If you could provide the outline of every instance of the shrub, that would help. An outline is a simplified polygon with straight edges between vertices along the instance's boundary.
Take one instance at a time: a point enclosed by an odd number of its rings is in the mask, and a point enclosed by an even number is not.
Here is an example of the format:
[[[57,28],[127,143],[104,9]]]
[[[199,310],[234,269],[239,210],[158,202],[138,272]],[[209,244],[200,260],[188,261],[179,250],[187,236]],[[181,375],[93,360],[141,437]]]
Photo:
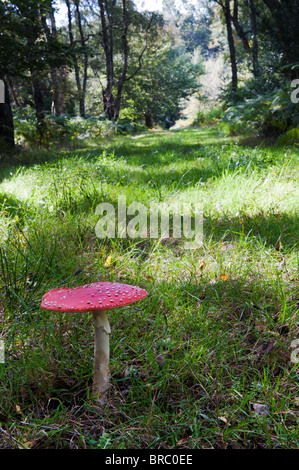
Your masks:
[[[260,94],[246,98],[236,102],[231,102],[225,111],[222,119],[221,128],[224,134],[229,135],[244,133],[253,133],[277,137],[291,128],[299,125],[299,114],[295,104],[290,100],[290,92],[288,83],[284,85],[281,89],[266,93]]]
[[[222,117],[223,115],[223,110],[221,107],[217,107],[212,109],[208,111],[199,111],[197,115],[197,116],[193,122],[193,125],[197,126],[212,125],[217,124]]]
[[[144,131],[145,127],[141,124],[135,123],[126,118],[121,119],[117,122],[110,121],[102,117],[90,117],[85,119],[80,117],[73,117],[66,115],[57,117],[53,115],[47,115],[43,121],[43,126],[42,139],[37,131],[37,120],[34,108],[26,107],[24,108],[18,108],[14,109],[14,123],[16,138],[16,143],[20,145],[27,144],[34,146],[46,146],[62,144],[66,141],[79,139],[80,140],[91,138],[112,136],[120,134],[122,135]]]
[[[295,128],[288,131],[279,138],[277,144],[281,146],[290,145],[299,144],[299,128]]]

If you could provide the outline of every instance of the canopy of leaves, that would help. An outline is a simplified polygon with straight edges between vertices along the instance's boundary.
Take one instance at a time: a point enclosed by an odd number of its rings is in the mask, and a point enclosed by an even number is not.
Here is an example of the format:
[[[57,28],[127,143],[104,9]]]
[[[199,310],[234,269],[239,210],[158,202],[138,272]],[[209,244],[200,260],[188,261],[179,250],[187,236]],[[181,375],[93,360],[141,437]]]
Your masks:
[[[138,75],[133,82],[129,83],[126,89],[125,96],[125,101],[132,100],[135,116],[141,118],[146,115],[150,116],[156,121],[163,121],[167,118],[176,119],[180,108],[180,100],[189,96],[199,87],[198,80],[199,75],[204,71],[201,63],[193,64],[191,54],[182,55],[176,48],[170,46],[166,46],[156,51],[152,54],[148,54],[143,67],[143,72]]]

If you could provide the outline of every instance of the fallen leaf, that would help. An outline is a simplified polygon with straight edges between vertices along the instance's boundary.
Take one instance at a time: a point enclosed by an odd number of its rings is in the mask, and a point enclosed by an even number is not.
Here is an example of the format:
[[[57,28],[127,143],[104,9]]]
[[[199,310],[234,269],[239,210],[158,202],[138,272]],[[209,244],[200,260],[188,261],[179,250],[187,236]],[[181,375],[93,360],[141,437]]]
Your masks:
[[[251,410],[258,416],[266,416],[269,412],[269,407],[266,405],[265,405],[258,403],[250,403]]]
[[[29,449],[33,447],[35,443],[33,442],[35,441],[25,441],[21,444],[27,449]]]
[[[225,423],[226,425],[227,423],[227,419],[223,416],[219,416],[218,419]]]
[[[112,259],[112,255],[110,254],[107,258],[104,264],[105,267],[109,267],[111,264]]]
[[[201,269],[202,271],[205,266],[205,264],[206,263],[202,262],[199,267],[200,271]]]
[[[183,445],[187,443],[187,440],[185,439],[180,439],[177,443],[177,445]]]
[[[225,281],[229,279],[229,276],[228,275],[224,273],[225,274],[221,274],[221,276],[220,276],[223,281]]]

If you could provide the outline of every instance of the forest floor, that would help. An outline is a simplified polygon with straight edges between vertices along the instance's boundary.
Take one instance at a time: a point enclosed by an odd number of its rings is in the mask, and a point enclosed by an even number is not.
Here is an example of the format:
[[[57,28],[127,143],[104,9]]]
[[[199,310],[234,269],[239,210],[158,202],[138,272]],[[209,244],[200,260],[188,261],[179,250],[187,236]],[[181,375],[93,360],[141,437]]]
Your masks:
[[[149,132],[137,138],[129,136],[83,143],[78,150],[36,151],[22,152],[0,168],[0,333],[6,361],[0,364],[0,448],[51,449],[171,449],[298,448],[299,401],[296,339],[299,335],[298,242],[299,161],[298,148],[287,147],[243,145],[239,138],[223,138],[212,128],[187,128],[165,132]],[[93,329],[90,315],[49,312],[40,309],[41,298],[48,290],[62,285],[76,286],[97,281],[116,281],[140,286],[148,290],[148,297],[133,306],[111,310],[111,383],[107,405],[100,410],[90,399],[93,368]],[[126,198],[127,207],[136,201],[148,209],[154,201],[173,210],[185,202],[190,209],[201,207],[203,215],[203,242],[193,250],[186,247],[186,238],[170,236],[151,238],[99,238],[94,231],[99,220],[96,209],[101,202],[110,203],[117,209],[119,195]]]

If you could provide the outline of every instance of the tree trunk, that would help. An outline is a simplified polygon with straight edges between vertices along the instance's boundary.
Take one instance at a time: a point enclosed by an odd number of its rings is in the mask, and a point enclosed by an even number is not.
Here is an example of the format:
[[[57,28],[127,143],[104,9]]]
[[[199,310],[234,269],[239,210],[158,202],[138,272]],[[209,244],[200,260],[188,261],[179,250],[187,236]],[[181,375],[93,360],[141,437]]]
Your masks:
[[[36,41],[38,41],[41,32],[39,27],[42,27],[43,15],[40,6],[36,5],[31,9],[27,2],[18,2],[18,7],[20,10],[22,15],[26,21],[24,21],[24,26],[26,34],[28,51],[34,50]],[[38,61],[35,57],[32,62],[29,61],[29,67],[33,93],[33,98],[36,111],[37,123],[37,131],[39,138],[40,143],[43,137],[44,125],[44,106],[41,81],[40,76],[40,72],[36,66],[36,62],[38,66]]]
[[[31,70],[31,76],[33,95],[34,103],[36,112],[37,124],[37,131],[39,144],[41,145],[45,132],[45,122],[44,103],[42,89],[42,84],[39,76],[39,72],[36,70]]]
[[[119,115],[121,103],[121,99],[123,87],[126,79],[127,74],[128,60],[128,55],[129,51],[127,38],[128,26],[126,0],[122,0],[122,24],[123,28],[122,35],[123,62],[122,74],[118,82],[117,96],[115,101],[114,114],[114,118],[117,122]]]
[[[60,116],[66,112],[66,109],[62,91],[61,88],[61,84],[62,76],[59,69],[51,67],[50,72],[52,88],[52,101],[51,112],[56,116]]]
[[[250,16],[252,35],[252,46],[251,53],[252,55],[253,73],[255,77],[259,76],[260,73],[258,57],[258,41],[257,34],[256,13],[254,1],[254,0],[248,0],[249,7],[250,11]]]
[[[113,44],[113,9],[116,4],[115,0],[112,0],[109,8],[109,3],[104,4],[103,0],[98,0],[100,8],[102,31],[102,36],[106,65],[106,69],[107,83],[106,87],[103,91],[104,114],[108,119],[117,121],[119,117],[123,87],[127,78],[128,60],[129,50],[127,37],[128,29],[127,7],[126,0],[122,0],[122,18],[121,22],[122,30],[121,42],[122,46],[122,69],[121,74],[117,82],[116,98],[114,98],[113,89],[115,82],[114,69]]]
[[[12,149],[15,144],[14,139],[14,135],[13,116],[10,102],[9,91],[6,81],[2,78],[0,85],[3,88],[4,85],[4,102],[0,103],[0,150],[4,151],[8,149]]]
[[[225,0],[225,5],[223,5],[222,4],[225,17],[226,26],[227,30],[227,35],[230,54],[230,58],[232,75],[232,92],[234,93],[237,91],[238,81],[236,58],[234,39],[232,29],[231,21],[230,4],[230,0]]]
[[[250,45],[247,38],[246,34],[239,22],[238,7],[238,0],[234,0],[233,13],[232,17],[231,15],[231,20],[240,39],[241,39],[244,49],[247,53],[251,53]]]
[[[151,114],[147,113],[145,113],[144,116],[145,120],[145,124],[148,129],[152,129],[153,127],[153,119]]]
[[[34,70],[31,70],[31,78],[32,84],[33,96],[36,112],[37,119],[38,123],[45,119],[44,108],[44,103],[42,90],[42,86],[38,71]]]
[[[40,71],[30,64],[30,72],[32,87],[34,104],[35,106],[37,122],[37,131],[40,144],[41,143],[44,131],[44,121],[45,117],[44,110],[44,103],[42,90],[42,86],[40,76]],[[39,36],[39,33],[35,26],[30,22],[27,27],[27,45],[29,50],[34,49],[35,43]],[[40,22],[42,16],[40,11],[38,11]]]
[[[298,62],[299,52],[299,30],[298,26],[299,20],[299,15],[298,0],[263,0],[266,5],[269,9],[271,13],[273,21],[275,25],[282,48],[284,65],[287,66],[283,70],[284,75],[291,80],[297,78],[298,70],[291,66]]]
[[[66,112],[66,108],[63,93],[62,83],[63,79],[62,74],[60,69],[56,67],[51,67],[50,72],[52,88],[52,113],[58,116],[62,115]],[[55,17],[53,7],[49,12],[49,17],[51,25],[51,30],[50,32],[45,21],[45,29],[48,40],[52,37],[57,41],[57,31]]]
[[[84,117],[86,116],[85,107],[85,101],[87,85],[88,73],[88,55],[85,51],[84,53],[83,60],[83,81],[82,86],[80,91],[79,102],[80,117]],[[77,23],[79,31],[81,44],[84,49],[86,45],[84,34],[84,33],[82,25],[81,14],[79,6],[79,0],[76,0],[75,3]]]
[[[87,69],[87,63],[84,73],[83,84],[83,88],[82,86],[80,74],[80,69],[77,57],[75,53],[74,58],[74,66],[75,76],[78,94],[79,106],[79,113],[81,117],[85,118],[85,95],[86,91]],[[68,30],[70,45],[73,46],[75,44],[73,31],[72,18],[70,0],[65,0],[67,8],[68,14]]]
[[[138,65],[133,73],[128,77],[129,46],[128,41],[128,32],[129,22],[127,0],[98,0],[98,4],[100,9],[102,46],[104,51],[106,70],[106,86],[103,90],[103,104],[105,116],[109,119],[118,120],[121,107],[121,102],[124,84],[128,81],[135,77],[142,67],[142,58],[148,46],[147,41],[147,36],[154,19],[154,14],[152,15],[145,32],[145,44],[137,60]],[[115,28],[117,32],[122,29],[121,37],[122,61],[117,63],[121,71],[120,75],[116,80],[114,66],[114,42],[113,29]],[[116,24],[114,20],[115,7],[121,8],[121,19]],[[115,91],[116,97],[114,96]]]
[[[102,93],[103,98],[104,116],[110,120],[114,119],[114,99],[110,84],[109,85],[106,89],[104,89]]]
[[[7,76],[6,79],[7,79],[7,83],[9,90],[10,95],[11,95],[13,102],[14,105],[19,108],[20,107],[24,106],[23,102],[22,101],[20,102],[16,89],[14,84],[9,76]]]
[[[104,113],[106,117],[110,120],[114,118],[114,99],[113,95],[114,75],[113,48],[113,7],[115,4],[115,0],[112,1],[111,5],[109,5],[109,2],[103,2],[103,0],[98,0],[100,11],[101,22],[102,30],[102,42],[104,51],[106,68],[106,75],[107,83],[106,87],[103,91],[103,101]]]

